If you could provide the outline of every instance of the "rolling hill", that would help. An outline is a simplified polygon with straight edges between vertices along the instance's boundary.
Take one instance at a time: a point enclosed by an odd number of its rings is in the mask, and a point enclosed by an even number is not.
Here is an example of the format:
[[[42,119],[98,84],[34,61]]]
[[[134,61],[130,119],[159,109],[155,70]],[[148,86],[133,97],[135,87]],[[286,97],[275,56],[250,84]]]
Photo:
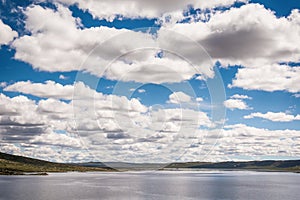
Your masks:
[[[182,169],[195,170],[199,170],[203,169],[208,170],[245,170],[268,171],[300,172],[300,160],[269,160],[259,161],[237,162],[232,161],[228,162],[187,162],[166,164],[160,163],[134,163],[112,162],[108,163],[108,166],[103,163],[99,162],[75,163],[58,163],[41,160],[22,156],[18,156],[0,152],[0,175],[17,175],[32,174],[45,175],[49,172],[65,172],[76,171],[80,172],[97,171],[118,171],[113,168],[123,171],[130,170],[178,170]]]
[[[252,170],[273,171],[283,171],[300,172],[300,160],[264,160],[263,161],[259,161],[237,162],[232,161],[228,162],[219,162],[215,163],[205,162],[195,162],[177,163],[173,163],[165,167],[164,169],[185,169],[183,168],[190,169],[214,169],[235,170]]]
[[[115,171],[115,170],[102,164],[101,167],[97,166],[98,167],[92,166],[83,166],[72,164],[57,163],[36,159],[30,158],[22,156],[19,156],[3,153],[0,152],[0,175],[11,175],[34,174],[39,174],[43,175],[47,173],[48,172],[62,172],[77,171],[81,172],[94,171]]]

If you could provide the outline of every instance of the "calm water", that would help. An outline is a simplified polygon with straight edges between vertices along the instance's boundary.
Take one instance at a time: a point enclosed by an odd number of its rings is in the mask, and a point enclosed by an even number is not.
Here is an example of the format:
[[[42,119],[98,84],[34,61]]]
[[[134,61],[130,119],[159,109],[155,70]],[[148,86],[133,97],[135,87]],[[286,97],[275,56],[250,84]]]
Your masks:
[[[137,172],[115,173],[81,173],[51,174],[48,176],[0,176],[0,200],[7,200],[9,199],[32,200],[63,199],[61,200],[76,199],[84,200],[91,199],[205,199],[247,199],[260,200],[267,199],[274,200],[291,199],[298,200],[300,196],[300,174],[286,173],[246,172],[218,172]]]

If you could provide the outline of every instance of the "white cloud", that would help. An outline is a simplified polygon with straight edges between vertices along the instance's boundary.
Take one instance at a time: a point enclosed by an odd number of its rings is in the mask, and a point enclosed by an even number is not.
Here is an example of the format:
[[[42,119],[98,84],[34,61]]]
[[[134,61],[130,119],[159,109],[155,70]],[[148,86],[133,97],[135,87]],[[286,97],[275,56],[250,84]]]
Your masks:
[[[119,122],[126,131],[134,123],[142,123],[141,120],[144,120],[143,113],[147,112],[147,107],[141,104],[138,100],[133,98],[129,100],[125,96],[106,95],[99,93],[80,82],[76,83],[73,85],[66,85],[64,86],[57,83],[48,81],[44,84],[40,83],[20,82],[13,84],[11,88],[6,88],[7,90],[16,91],[49,99],[39,101],[37,105],[32,101],[30,101],[33,107],[28,107],[29,111],[24,107],[28,104],[15,104],[8,103],[14,100],[22,101],[29,100],[25,97],[20,97],[11,99],[3,95],[3,104],[0,104],[2,114],[9,114],[16,115],[9,118],[9,124],[11,120],[20,124],[33,123],[37,120],[37,125],[46,125],[55,130],[65,130],[69,132],[76,132],[76,130],[87,132],[90,131],[123,131],[118,124]],[[62,99],[73,100],[69,103],[65,103],[56,99]],[[21,117],[20,115],[18,106],[23,108]],[[2,117],[2,118],[6,124],[8,119]],[[112,121],[108,123],[110,119],[115,119],[117,123]],[[33,113],[27,116],[26,114],[33,112]],[[30,119],[34,116],[34,120]]]
[[[47,127],[45,117],[41,116],[37,113],[37,106],[35,101],[31,100],[24,96],[18,96],[11,98],[8,97],[3,94],[0,94],[0,124],[1,128],[0,133],[0,137],[3,142],[11,143],[16,142],[20,143],[21,142],[26,142],[35,136],[46,132]]]
[[[147,91],[143,89],[138,89],[138,92],[141,93],[145,93]]]
[[[296,98],[300,98],[300,93],[296,94],[292,95]]]
[[[129,121],[132,117],[137,118],[135,121],[143,120],[139,113],[143,113],[147,111],[147,107],[143,105],[136,99],[128,99],[122,96],[121,97],[113,95],[106,95],[99,93],[80,82],[76,83],[73,85],[66,85],[64,86],[48,80],[45,84],[40,83],[22,82],[18,82],[5,88],[6,91],[15,91],[46,98],[51,98],[73,100],[68,104],[54,99],[40,100],[37,108],[33,109],[39,115],[44,116],[48,119],[47,123],[52,125],[59,129],[66,129],[69,131],[74,131],[75,129],[84,130],[103,130],[112,131],[112,125],[107,123],[107,119],[114,118],[116,119],[116,115],[120,122],[126,124],[133,124]],[[77,120],[77,127],[72,125],[71,120]],[[12,110],[3,108],[1,112],[13,112]]]
[[[264,65],[263,67],[243,68],[238,69],[236,76],[233,80],[231,85],[229,85],[230,88],[235,87],[240,87],[247,90],[262,90],[271,92],[274,91],[284,91],[282,90],[288,91],[292,93],[296,93],[300,91],[300,67],[292,67],[285,65],[281,65],[276,64],[272,65]]]
[[[101,27],[86,29],[80,29],[81,24],[79,19],[72,16],[72,12],[68,8],[58,5],[56,11],[38,6],[34,6],[28,7],[25,11],[26,17],[26,29],[32,33],[30,36],[28,35],[21,37],[14,41],[13,46],[16,50],[15,58],[22,60],[31,64],[35,68],[46,71],[67,71],[78,70],[81,64],[88,56],[91,50],[98,44],[103,42],[117,34],[123,33],[129,31],[105,27]],[[111,45],[109,49],[102,49],[104,55],[110,60],[116,57],[121,50],[117,50],[118,43],[112,43],[108,44]],[[43,22],[36,20],[42,18],[47,18],[47,20]],[[133,33],[134,37],[138,37],[139,33]],[[98,63],[103,60],[106,61],[104,57],[96,63]]]
[[[101,132],[106,131],[110,132],[115,131],[120,131],[121,128],[113,128],[113,124],[118,127],[118,123],[111,121],[111,119],[118,120],[115,116],[124,116],[126,122],[131,119],[138,122],[144,118],[139,116],[148,109],[136,99],[128,99],[124,97],[120,97],[112,95],[104,95],[93,90],[81,83],[78,83],[74,86],[68,85],[68,87],[60,85],[61,89],[57,89],[55,94],[52,91],[53,86],[57,85],[57,83],[45,84],[30,84],[25,87],[30,89],[25,91],[28,94],[46,96],[40,91],[48,91],[47,96],[62,97],[63,93],[65,99],[70,99],[64,88],[72,87],[72,94],[75,90],[75,97],[69,104],[55,99],[51,99],[41,100],[37,103],[23,96],[19,96],[12,98],[7,97],[1,93],[0,104],[0,123],[2,127],[1,133],[2,139],[8,142],[14,140],[21,141],[30,139],[35,144],[40,142],[42,137],[31,139],[36,135],[44,134],[43,137],[56,130],[63,130],[67,132],[76,133],[76,130],[86,132],[93,130]],[[47,143],[53,143],[54,139]],[[62,138],[66,136],[56,136]],[[110,120],[112,123],[108,123]],[[131,123],[126,126],[130,126]]]
[[[257,4],[250,4],[237,8],[232,8],[228,11],[214,15],[208,23],[210,34],[203,41],[204,45],[213,57],[220,59],[223,64],[241,64],[248,67],[251,67],[256,65],[261,66],[267,64],[272,64],[283,61],[296,61],[299,56],[299,49],[294,42],[299,40],[300,25],[292,18],[276,18],[275,14],[271,11],[266,9],[261,5]],[[219,45],[216,46],[214,42]]]
[[[177,141],[178,138],[187,137],[186,133],[191,137],[196,134],[199,127],[209,127],[212,123],[206,113],[188,109],[166,109],[152,110],[143,105],[136,99],[129,99],[113,95],[106,95],[97,92],[91,89],[82,83],[76,83],[74,86],[75,92],[74,99],[68,103],[55,99],[47,99],[36,102],[22,96],[11,98],[1,94],[0,105],[0,123],[2,127],[0,133],[2,141],[6,143],[12,143],[16,141],[22,142],[25,154],[35,156],[35,153],[42,153],[34,149],[39,148],[44,148],[42,154],[35,157],[41,157],[45,156],[49,153],[56,155],[55,150],[57,146],[74,149],[78,148],[84,144],[92,152],[103,160],[109,160],[110,156],[120,160],[131,159],[130,155],[141,154],[139,155],[154,154],[159,158],[168,157],[168,154],[160,155],[159,149],[164,147],[166,152],[171,151],[169,144],[179,145],[186,142],[181,139]],[[46,91],[50,91],[47,84],[34,84],[28,86],[32,91],[36,91],[34,87],[38,88],[42,85]],[[71,155],[67,150],[65,159],[76,159],[66,157]],[[80,140],[73,138],[74,134],[80,136]],[[137,157],[133,160],[141,159],[145,156]],[[96,152],[108,152],[100,155]],[[6,147],[9,149],[13,151],[13,147]],[[124,150],[120,154],[120,147]],[[61,96],[57,92],[55,96]]]
[[[252,98],[246,95],[235,94],[230,97],[232,99],[252,99]]]
[[[203,98],[201,97],[197,97],[196,100],[198,102],[202,102],[203,100]]]
[[[0,87],[3,88],[7,86],[7,83],[5,82],[0,82]]]
[[[187,125],[186,129],[190,126],[194,126],[198,127],[199,125],[210,126],[211,122],[209,118],[205,112],[197,111],[189,109],[182,109],[176,108],[174,109],[166,109],[152,110],[151,112],[152,118],[152,122],[159,123],[164,124],[162,123],[171,122],[180,122],[178,123],[184,126]]]
[[[18,33],[17,32],[12,30],[11,27],[3,23],[3,22],[0,18],[0,33],[1,31],[0,38],[0,45],[6,45],[10,43],[14,38],[18,36]]]
[[[179,82],[190,79],[196,74],[202,74],[206,77],[212,77],[214,73],[209,59],[205,53],[199,59],[199,51],[195,54],[190,55],[183,50],[176,53],[179,55],[167,54],[163,58],[156,57],[160,47],[172,52],[178,50],[178,45],[170,45],[148,33],[137,32],[124,29],[118,29],[101,26],[102,27],[82,28],[79,19],[73,17],[71,11],[67,8],[57,4],[57,11],[36,5],[30,7],[25,10],[26,17],[26,29],[31,32],[31,35],[25,35],[15,40],[12,45],[16,49],[15,58],[31,64],[36,69],[53,72],[58,71],[64,72],[66,71],[81,70],[89,72],[94,75],[101,77],[105,77],[112,80],[133,81],[144,83],[150,83]],[[36,19],[47,18],[43,23]],[[193,42],[185,38],[184,42]],[[190,60],[190,63],[180,57]],[[196,70],[191,64],[198,67]],[[195,42],[193,46],[198,46]]]
[[[234,95],[232,95],[229,100],[224,101],[224,105],[225,107],[230,109],[232,110],[236,109],[245,110],[252,109],[243,101],[246,99],[252,99],[252,98],[246,95],[242,95],[236,94]]]
[[[205,81],[206,79],[204,76],[200,75],[195,78],[197,80]]]
[[[36,114],[35,114],[37,107],[35,103],[35,101],[31,100],[24,96],[18,96],[11,98],[8,97],[3,94],[0,94],[0,115],[1,119],[8,122],[9,121],[13,123],[24,124],[37,124],[39,125],[43,123],[42,119],[38,119]]]
[[[31,33],[15,40],[12,45],[16,50],[16,58],[31,64],[35,69],[46,71],[68,71],[77,70],[93,48],[100,43],[105,44],[96,49],[82,69],[93,74],[115,80],[159,83],[166,82],[178,82],[195,77],[200,80],[205,80],[215,74],[209,64],[205,67],[209,60],[197,51],[198,45],[188,43],[184,37],[168,32],[169,28],[193,39],[204,46],[214,61],[219,60],[223,66],[230,64],[242,64],[230,87],[238,87],[269,91],[283,90],[291,92],[297,97],[299,90],[299,66],[294,67],[278,64],[279,62],[298,61],[300,52],[298,43],[299,37],[300,13],[295,9],[288,18],[276,18],[272,12],[258,5],[251,4],[238,8],[232,8],[224,12],[216,11],[208,21],[182,24],[172,24],[159,30],[156,39],[151,34],[104,27],[84,28],[79,19],[74,18],[68,8],[58,5],[57,11],[36,6],[32,6],[26,9],[26,29]],[[300,155],[299,130],[271,130],[252,127],[241,124],[227,126],[222,130],[209,130],[213,125],[207,113],[195,110],[162,108],[157,110],[146,107],[137,99],[99,93],[80,82],[73,85],[63,85],[50,81],[39,83],[21,81],[10,85],[3,84],[4,91],[13,91],[49,99],[34,101],[22,96],[12,98],[0,94],[0,129],[1,149],[5,151],[20,152],[20,148],[9,143],[18,143],[24,150],[24,154],[50,159],[67,160],[89,158],[85,153],[60,149],[58,153],[57,147],[78,148],[84,143],[91,153],[103,160],[119,160],[142,161],[150,155],[160,161],[174,161],[183,151],[187,152],[181,159],[196,160],[211,152],[205,159],[209,161],[223,160],[235,155],[250,156],[272,155],[287,156]],[[176,21],[182,17],[182,11],[189,1],[155,2],[129,0],[129,4],[120,1],[78,2],[80,8],[89,10],[95,17],[113,19],[117,13],[129,17],[160,17],[169,11]],[[253,113],[243,118],[258,117],[278,122],[300,120],[299,115],[267,112],[269,113]],[[251,97],[239,94],[235,94],[223,103],[228,109],[251,109],[246,103]],[[175,92],[169,96],[169,102],[175,104],[201,102],[202,98],[194,98],[182,92]],[[191,1],[194,7],[209,8],[219,5],[230,5],[235,0],[221,1]],[[158,52],[158,47],[174,50],[191,63],[189,63],[167,52],[160,59],[156,56]],[[152,50],[137,51],[126,54],[132,49],[152,46]],[[104,67],[118,55],[123,55],[108,68]],[[74,4],[73,0],[64,0],[65,3]],[[104,42],[113,36],[117,37],[109,42]],[[198,71],[190,65],[200,67]],[[58,99],[71,100],[66,103]],[[210,151],[217,140],[214,151]],[[125,9],[130,4],[133,9]],[[61,129],[66,134],[58,134]],[[100,5],[107,5],[104,10]],[[80,136],[81,140],[72,136]],[[137,92],[145,92],[141,89]]]
[[[214,61],[220,61],[222,66],[233,65],[241,65],[231,86],[232,87],[240,87],[244,89],[272,91],[283,90],[295,93],[299,91],[300,80],[299,79],[299,67],[291,67],[284,65],[279,65],[279,63],[290,62],[298,62],[300,55],[300,22],[299,24],[300,12],[294,9],[289,17],[277,18],[273,12],[258,4],[248,4],[238,8],[231,8],[225,12],[219,11],[211,15],[210,19],[206,22],[201,21],[188,23],[181,23],[169,26],[167,28],[192,38],[204,47]],[[162,33],[160,37],[167,43],[180,46],[180,40],[175,36],[170,35],[164,36]],[[164,32],[164,27],[159,30],[159,34]],[[195,52],[194,48],[188,48],[191,52]]]
[[[271,112],[263,113],[255,112],[257,113],[252,113],[249,115],[243,117],[246,119],[251,119],[256,117],[265,119],[276,122],[288,122],[296,120],[300,120],[300,115],[296,115],[296,116],[288,114],[281,112],[277,112],[279,113]]]
[[[201,74],[201,79],[214,76],[210,60],[205,53],[199,53],[199,45],[190,43],[185,36],[192,38],[205,48],[214,61],[220,61],[223,66],[229,65],[243,65],[238,71],[230,87],[241,87],[245,89],[270,91],[283,90],[295,93],[299,91],[299,67],[293,67],[277,64],[281,62],[299,61],[300,49],[296,42],[300,40],[299,12],[295,9],[288,18],[278,18],[269,10],[258,4],[248,4],[238,8],[232,8],[226,11],[216,11],[206,23],[201,21],[189,23],[174,24],[169,27],[163,27],[159,30],[156,38],[146,33],[139,33],[127,30],[103,27],[85,28],[81,27],[80,20],[73,17],[70,10],[58,4],[57,11],[36,6],[31,7],[26,9],[26,28],[32,33],[14,40],[13,46],[16,50],[15,58],[30,63],[36,69],[47,71],[68,71],[77,70],[93,48],[98,44],[102,43],[88,59],[82,69],[98,76],[103,76],[113,80],[159,83],[168,82],[178,82],[192,78],[196,74]],[[173,51],[187,59],[189,63],[165,51],[163,58],[156,57],[158,47]],[[129,51],[144,47],[154,48],[154,50],[135,51],[125,55]],[[104,68],[116,57],[123,55],[108,68]],[[116,36],[115,40],[105,43],[111,36]],[[47,21],[42,23],[35,19],[47,18]],[[110,3],[102,1],[101,5]],[[202,2],[197,6],[207,4]],[[139,2],[132,1],[133,5]],[[174,34],[170,35],[170,29]],[[190,65],[195,65],[196,69]],[[217,4],[221,2],[213,2]],[[90,4],[80,3],[84,5]]]
[[[18,148],[16,145],[8,143],[1,143],[1,147],[0,148],[1,152],[5,152],[11,154],[20,155],[22,152],[19,146]]]
[[[187,9],[191,4],[194,8],[209,9],[221,6],[229,6],[237,2],[247,2],[247,0],[218,0],[208,1],[186,0],[167,0],[163,1],[155,0],[130,0],[126,1],[118,0],[112,1],[106,0],[98,1],[86,0],[88,1],[68,0],[56,0],[56,2],[60,2],[69,5],[76,4],[80,9],[86,10],[92,14],[94,18],[106,19],[111,21],[119,16],[129,18],[159,18],[164,14],[169,13],[175,15],[172,13],[180,13]]]
[[[73,110],[72,105],[55,99],[53,99],[49,98],[51,99],[41,100],[38,103],[37,112],[42,115],[46,115],[48,119],[59,120],[69,120],[73,118],[73,114],[74,114]],[[63,129],[66,127],[62,126],[63,127],[58,129]]]
[[[35,102],[23,96],[11,98],[0,94],[0,123],[2,128],[0,132],[1,144],[1,151],[20,154],[57,161],[76,161],[93,159],[97,158],[102,161],[117,160],[121,161],[142,162],[150,155],[157,161],[173,161],[181,155],[184,148],[185,154],[179,159],[186,160],[197,160],[202,159],[206,161],[233,159],[237,156],[251,156],[258,159],[262,156],[298,156],[300,152],[299,139],[300,131],[292,130],[271,130],[252,127],[240,124],[225,126],[223,130],[210,130],[206,128],[212,123],[206,113],[188,109],[162,109],[154,110],[148,109],[139,104],[137,100],[129,100],[125,98],[98,93],[81,84],[79,89],[88,97],[79,99],[81,102],[72,101],[68,103],[53,99],[42,100]],[[79,149],[88,148],[92,157]],[[95,96],[96,102],[90,101],[91,93]],[[23,150],[12,144],[17,142]],[[204,129],[198,128],[204,125]]]
[[[183,92],[175,92],[171,94],[170,93],[168,103],[179,104],[183,103],[187,103],[191,102],[191,96],[188,95]]]
[[[177,58],[171,58],[171,55],[167,55],[163,58],[159,58],[155,57],[155,52],[151,51],[151,55],[143,61],[135,61],[129,65],[128,63],[121,61],[116,62],[107,69],[105,76],[110,79],[115,80],[130,81],[134,81],[144,83],[154,83],[158,84],[163,83],[167,83],[180,82],[184,80],[188,80],[192,78],[195,74],[202,73],[209,77],[213,77],[213,72],[211,68],[202,66],[201,71],[196,70],[192,65],[185,60]],[[131,53],[133,57],[140,57],[140,55],[145,54],[148,50],[143,51]],[[100,76],[99,72],[97,75]]]
[[[300,150],[300,146],[296,144],[298,144],[300,139],[299,135],[299,131],[286,129],[284,130],[273,130],[258,128],[253,127],[242,124],[232,125],[226,126],[218,143],[215,150],[215,154],[228,155],[226,156],[234,157],[238,155],[250,156],[250,159],[258,159],[262,156],[296,156]]]
[[[239,99],[229,99],[225,101],[224,102],[225,107],[230,109],[232,110],[237,109],[244,110],[251,109],[248,106],[243,100]]]
[[[73,98],[74,88],[72,85],[66,85],[64,86],[58,83],[49,80],[44,83],[33,83],[30,81],[23,81],[17,82],[4,88],[4,91],[8,91],[19,92],[25,94],[29,94],[40,97],[45,98],[50,98],[65,99],[70,100]]]
[[[59,74],[59,79],[65,80],[69,78],[61,74],[60,76]]]
[[[40,145],[44,145],[57,146],[61,148],[63,147],[82,148],[82,145],[79,139],[72,137],[66,134],[61,134],[53,132],[49,132],[51,133],[45,133],[41,135],[39,135],[30,140],[29,143],[34,144]]]

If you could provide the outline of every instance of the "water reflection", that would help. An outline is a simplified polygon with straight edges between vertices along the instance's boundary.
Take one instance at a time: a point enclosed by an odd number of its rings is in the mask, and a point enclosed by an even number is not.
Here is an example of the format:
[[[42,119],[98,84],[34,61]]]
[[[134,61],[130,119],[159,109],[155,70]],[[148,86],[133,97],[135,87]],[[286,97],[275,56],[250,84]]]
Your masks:
[[[279,200],[284,199],[293,199],[298,200],[300,193],[298,186],[300,182],[300,175],[291,173],[274,173],[252,172],[173,172],[156,171],[152,172],[135,172],[113,173],[81,173],[51,174],[48,176],[0,176],[0,200],[17,199],[27,200],[68,199],[205,199],[252,199],[256,200],[267,199]]]

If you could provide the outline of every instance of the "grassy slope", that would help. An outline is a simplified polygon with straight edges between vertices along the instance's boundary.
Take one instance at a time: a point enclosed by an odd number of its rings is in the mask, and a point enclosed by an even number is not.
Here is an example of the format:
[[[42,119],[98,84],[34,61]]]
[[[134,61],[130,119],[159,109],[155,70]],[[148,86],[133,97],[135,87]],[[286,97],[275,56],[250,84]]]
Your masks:
[[[271,160],[268,160],[264,161],[260,161],[238,162],[221,162],[217,163],[201,162],[178,163],[173,163],[167,166],[166,168],[180,168],[199,169],[221,169],[236,170],[240,169],[249,170],[255,170],[276,171],[285,171],[300,172],[300,160],[291,160],[281,161]]]
[[[56,163],[30,158],[21,156],[17,156],[3,153],[0,152],[0,175],[13,175],[36,172],[40,173],[47,172],[59,172],[78,171],[82,172],[93,171],[116,171],[111,168],[106,166],[102,163],[90,163],[68,164]],[[268,160],[270,161],[260,161],[238,162],[220,162],[218,163],[200,162],[173,163],[163,168],[166,169],[175,169],[179,168],[198,169],[216,169],[239,170],[253,170],[276,171],[283,171],[300,172],[300,160],[296,160],[278,161]],[[124,168],[129,168],[127,167],[134,168],[148,169],[150,166],[155,165],[156,166],[158,164],[141,164],[121,163]]]
[[[0,152],[0,175],[3,174],[8,174],[6,175],[15,174],[20,174],[34,172],[59,172],[78,171],[82,172],[91,171],[113,171],[113,169],[108,167],[88,167],[68,164],[56,163],[40,160],[21,156],[17,156],[3,153]]]

